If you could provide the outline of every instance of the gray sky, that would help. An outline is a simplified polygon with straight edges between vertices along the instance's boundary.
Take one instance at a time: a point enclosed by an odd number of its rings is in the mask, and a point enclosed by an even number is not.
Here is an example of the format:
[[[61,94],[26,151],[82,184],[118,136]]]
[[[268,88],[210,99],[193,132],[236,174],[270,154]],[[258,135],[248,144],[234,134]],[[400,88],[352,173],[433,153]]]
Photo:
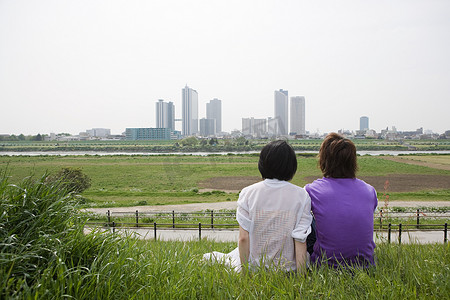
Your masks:
[[[370,127],[378,131],[387,126],[396,126],[398,130],[414,130],[420,126],[440,133],[450,128],[450,0],[405,0],[279,1],[189,0],[140,1],[128,0],[82,1],[44,0],[36,1],[0,0],[0,133],[31,134],[57,132],[77,133],[95,127],[110,128],[113,133],[121,133],[128,127],[155,127],[155,102],[159,99],[175,102],[177,118],[181,116],[181,90],[186,84],[199,92],[199,116],[204,118],[206,102],[216,97],[223,101],[223,130],[241,129],[241,117],[273,117],[273,90],[287,89],[290,96],[306,96],[306,131],[322,133],[341,129],[358,130],[360,116],[368,115]]]

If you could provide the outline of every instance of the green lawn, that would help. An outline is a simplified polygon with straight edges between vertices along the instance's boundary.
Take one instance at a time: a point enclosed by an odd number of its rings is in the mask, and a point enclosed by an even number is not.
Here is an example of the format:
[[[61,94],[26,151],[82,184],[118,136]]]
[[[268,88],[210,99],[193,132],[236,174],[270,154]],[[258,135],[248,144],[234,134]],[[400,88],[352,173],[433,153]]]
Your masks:
[[[258,155],[216,155],[204,156],[162,155],[160,156],[42,156],[38,157],[6,156],[0,156],[0,169],[6,170],[11,177],[11,182],[18,182],[23,178],[30,175],[39,176],[46,172],[55,173],[63,167],[74,167],[81,168],[92,180],[92,186],[82,194],[90,201],[92,206],[130,206],[142,204],[156,205],[197,202],[233,201],[237,199],[237,193],[225,194],[206,194],[198,193],[201,182],[213,177],[246,176],[260,177],[257,167]],[[388,174],[417,174],[450,175],[450,171],[440,170],[425,167],[390,161],[374,156],[362,156],[358,158],[360,176],[384,176]],[[303,178],[310,176],[321,177],[321,173],[317,166],[317,159],[313,156],[298,156],[298,170],[292,182],[303,187],[308,182]],[[391,193],[391,200],[421,200],[425,199],[440,200],[449,200],[450,190],[426,190],[412,193]],[[378,191],[380,197],[383,191]],[[449,160],[450,156],[443,156]]]

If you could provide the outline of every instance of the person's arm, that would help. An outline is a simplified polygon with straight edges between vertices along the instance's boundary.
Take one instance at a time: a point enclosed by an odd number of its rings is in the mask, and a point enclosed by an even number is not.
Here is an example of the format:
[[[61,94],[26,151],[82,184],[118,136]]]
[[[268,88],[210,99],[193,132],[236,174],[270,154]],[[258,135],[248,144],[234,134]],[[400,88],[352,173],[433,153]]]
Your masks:
[[[295,250],[295,256],[297,268],[297,272],[302,273],[304,273],[306,269],[306,265],[307,249],[306,243],[303,243],[296,240],[294,240]]]
[[[239,229],[239,234],[238,245],[241,264],[242,265],[243,265],[247,264],[249,255],[249,249],[250,243],[249,236],[249,232],[244,229],[240,226]]]

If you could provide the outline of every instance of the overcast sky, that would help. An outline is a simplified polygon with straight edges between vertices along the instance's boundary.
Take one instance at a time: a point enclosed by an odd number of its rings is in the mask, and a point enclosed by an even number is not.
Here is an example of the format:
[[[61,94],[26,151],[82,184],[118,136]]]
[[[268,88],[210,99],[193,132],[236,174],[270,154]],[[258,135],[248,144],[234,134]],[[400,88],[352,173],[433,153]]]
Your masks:
[[[0,0],[0,133],[28,134],[69,132],[75,134],[90,128],[110,128],[113,133],[122,133],[126,127],[155,127],[155,102],[159,99],[175,102],[177,118],[181,117],[181,89],[186,85],[197,90],[199,97],[199,116],[204,118],[206,102],[214,98],[222,99],[224,131],[241,129],[241,117],[265,118],[274,115],[274,90],[287,89],[290,96],[306,96],[306,131],[323,133],[343,129],[358,130],[360,116],[368,115],[370,128],[377,130],[393,126],[400,130],[414,130],[420,127],[441,133],[450,128],[450,0],[376,0],[308,1],[190,0],[138,1],[130,0],[42,1]]]

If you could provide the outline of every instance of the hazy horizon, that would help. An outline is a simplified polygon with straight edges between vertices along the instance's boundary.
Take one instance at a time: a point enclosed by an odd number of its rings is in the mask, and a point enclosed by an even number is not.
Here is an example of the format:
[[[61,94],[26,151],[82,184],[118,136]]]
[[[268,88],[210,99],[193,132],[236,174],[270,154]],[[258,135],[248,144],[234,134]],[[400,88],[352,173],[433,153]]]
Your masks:
[[[450,1],[438,0],[361,1],[357,0],[330,1],[253,1],[176,1],[120,1],[116,0],[80,1],[44,0],[40,1],[0,0],[0,95],[2,111],[0,122],[0,134],[42,134],[66,132],[74,134],[93,128],[109,128],[113,134],[120,134],[128,127],[155,127],[155,103],[161,98],[176,105],[176,118],[181,118],[181,90],[186,84],[199,92],[199,119],[206,116],[206,102],[214,98],[222,100],[223,131],[241,130],[241,118],[265,118],[274,116],[274,90],[289,90],[289,96],[304,96],[306,101],[306,130],[312,133],[359,129],[360,116],[368,116],[370,128],[377,131],[394,126],[400,131],[411,131],[421,127],[439,133],[449,130],[450,86]]]

